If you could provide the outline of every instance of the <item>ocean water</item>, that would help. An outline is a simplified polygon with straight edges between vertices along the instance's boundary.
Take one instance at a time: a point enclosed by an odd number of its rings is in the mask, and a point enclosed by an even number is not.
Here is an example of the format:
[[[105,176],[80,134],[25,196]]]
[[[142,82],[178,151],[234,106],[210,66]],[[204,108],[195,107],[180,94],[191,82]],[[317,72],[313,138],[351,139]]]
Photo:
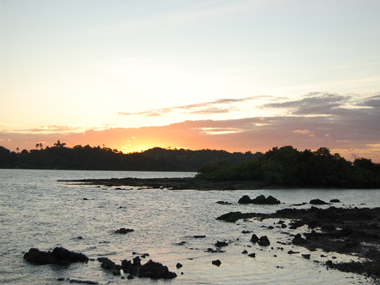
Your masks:
[[[70,279],[97,282],[101,284],[312,284],[369,284],[373,281],[362,276],[328,269],[323,265],[327,260],[340,261],[358,260],[356,256],[344,256],[333,252],[327,253],[320,251],[310,252],[301,247],[280,244],[276,242],[287,243],[293,238],[288,234],[307,231],[305,227],[294,231],[276,227],[277,220],[240,220],[234,224],[215,220],[218,216],[231,211],[272,213],[279,209],[318,198],[327,201],[336,198],[340,200],[336,207],[379,207],[380,190],[338,190],[334,189],[262,190],[206,191],[184,190],[179,191],[123,187],[122,191],[112,187],[81,185],[59,182],[59,180],[102,178],[125,178],[192,177],[196,173],[176,172],[79,171],[45,170],[12,170],[0,169],[0,284],[68,284]],[[121,260],[135,257],[134,253],[149,253],[149,257],[142,259],[142,264],[150,259],[168,266],[169,270],[177,273],[177,278],[170,280],[153,280],[145,278],[125,279],[127,275],[115,276],[101,268],[96,258],[104,255],[120,265]],[[46,251],[58,246],[85,254],[93,260],[85,264],[79,263],[64,267],[53,265],[36,266],[23,261],[23,254],[33,247]],[[281,205],[241,205],[236,202],[245,194],[253,198],[260,194],[273,196],[281,201]],[[267,235],[272,246],[261,247],[250,242],[251,234],[242,234],[243,230],[252,231],[259,236]],[[207,252],[218,241],[226,241],[230,244],[218,253]],[[131,228],[136,231],[123,235],[114,233],[118,228]],[[243,249],[256,254],[254,259],[242,253]],[[311,253],[310,260],[303,259],[301,253]],[[219,267],[211,263],[218,259],[222,262]],[[220,205],[216,201],[226,201],[232,205]],[[300,254],[288,255],[288,250],[298,251]],[[176,263],[180,263],[184,266],[177,270]],[[194,238],[195,235],[205,235],[205,238]],[[275,229],[267,229],[272,225]],[[64,277],[64,281],[57,280]]]

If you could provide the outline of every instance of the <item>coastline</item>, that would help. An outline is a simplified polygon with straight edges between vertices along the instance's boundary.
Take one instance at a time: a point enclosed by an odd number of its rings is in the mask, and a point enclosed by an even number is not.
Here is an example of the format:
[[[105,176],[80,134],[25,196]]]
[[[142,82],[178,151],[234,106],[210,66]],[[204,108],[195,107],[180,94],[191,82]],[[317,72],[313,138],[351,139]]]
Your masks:
[[[217,220],[234,223],[239,220],[252,219],[260,220],[277,218],[284,219],[288,225],[287,234],[293,239],[290,245],[303,247],[312,252],[318,248],[326,252],[336,252],[349,256],[354,255],[363,259],[365,261],[357,262],[335,263],[329,259],[323,266],[345,272],[355,273],[374,278],[377,282],[380,278],[380,208],[337,208],[333,206],[323,209],[310,205],[310,209],[303,209],[287,208],[270,214],[231,212],[217,218]],[[214,181],[192,178],[112,178],[110,179],[91,179],[69,180],[59,180],[59,182],[68,182],[83,185],[93,185],[109,187],[116,187],[115,190],[128,190],[123,187],[134,187],[175,190],[246,190],[279,189],[280,187],[269,186],[263,182],[251,181]],[[296,229],[306,225],[309,230],[297,233]],[[302,187],[281,187],[282,189],[298,189]]]
[[[144,187],[161,189],[180,190],[254,190],[266,188],[277,188],[275,187],[270,187],[263,182],[259,181],[215,181],[192,178],[112,178],[110,179],[91,179],[69,180],[60,180],[57,182],[66,182],[93,185],[98,185],[110,187]]]
[[[315,187],[298,185],[300,186],[278,185],[268,184],[264,181],[242,180],[227,180],[221,181],[193,178],[111,178],[109,179],[86,179],[64,180],[58,180],[58,182],[65,182],[63,183],[94,185],[110,187],[141,187],[157,189],[180,190],[237,190],[248,190],[271,189],[343,189],[341,190],[350,189],[354,189],[356,188],[328,187]],[[380,190],[377,188],[364,188],[371,190]]]
[[[312,206],[308,209],[302,209],[288,208],[279,210],[272,214],[252,213],[230,212],[218,217],[217,220],[234,223],[240,220],[244,220],[255,219],[261,221],[265,219],[280,219],[278,226],[283,228],[282,234],[289,235],[292,240],[286,245],[293,245],[303,247],[312,252],[320,249],[327,253],[331,252],[335,252],[349,256],[355,256],[361,258],[361,261],[341,262],[336,263],[331,260],[327,261],[323,264],[329,268],[345,272],[355,273],[374,278],[376,281],[380,281],[380,208],[337,208],[331,205],[328,209],[323,209]],[[300,252],[292,251],[287,254],[297,254]],[[302,256],[307,259],[311,256],[306,254]],[[306,232],[303,226],[308,226]]]

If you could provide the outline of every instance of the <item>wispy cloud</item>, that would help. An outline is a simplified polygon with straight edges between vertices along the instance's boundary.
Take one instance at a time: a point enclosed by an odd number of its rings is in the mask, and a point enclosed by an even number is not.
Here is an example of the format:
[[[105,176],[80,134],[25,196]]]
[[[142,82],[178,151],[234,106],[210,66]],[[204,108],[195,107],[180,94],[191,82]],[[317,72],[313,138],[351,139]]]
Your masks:
[[[293,133],[305,134],[309,134],[312,133],[308,130],[303,130],[297,129],[299,130],[293,130]]]
[[[193,111],[187,112],[189,114],[203,115],[220,114],[226,113],[239,111],[239,109],[234,107],[226,108],[220,108],[212,107],[210,108],[206,108]]]
[[[48,125],[46,126],[41,126],[38,128],[26,130],[23,131],[38,132],[48,132],[53,133],[60,132],[64,132],[77,131],[82,129],[80,127],[68,126],[52,125]]]
[[[185,110],[185,113],[190,114],[217,114],[233,112],[239,111],[239,109],[231,105],[257,99],[266,98],[270,96],[254,96],[252,97],[240,98],[218,99],[213,101],[200,103],[177,106],[166,108],[152,109],[144,111],[132,113],[130,112],[118,112],[117,114],[121,116],[146,116],[144,117],[160,116],[178,110]],[[214,106],[227,105],[229,107],[216,107]]]
[[[341,108],[350,101],[351,97],[334,94],[322,93],[316,92],[309,94],[303,98],[295,100],[283,102],[275,103],[270,103],[262,105],[261,108],[277,108],[288,109],[292,115],[317,115],[330,114]]]

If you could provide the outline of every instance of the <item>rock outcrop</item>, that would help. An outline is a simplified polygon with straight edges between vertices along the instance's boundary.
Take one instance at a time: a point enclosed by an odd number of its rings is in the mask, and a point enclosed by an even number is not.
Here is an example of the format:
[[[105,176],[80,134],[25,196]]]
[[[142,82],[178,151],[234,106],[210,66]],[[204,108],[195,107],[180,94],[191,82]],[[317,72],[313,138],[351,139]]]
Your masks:
[[[81,253],[77,253],[73,252],[61,247],[56,247],[52,252],[48,251],[49,252],[41,251],[36,248],[32,248],[24,255],[24,259],[28,262],[38,265],[54,264],[63,265],[68,265],[72,263],[79,262],[88,262],[89,258],[85,255]]]
[[[249,199],[251,198],[247,195],[245,195],[239,199],[238,202],[240,204],[262,204],[271,205],[280,204],[281,202],[272,196],[268,196],[267,199],[264,195],[260,195],[253,199]]]

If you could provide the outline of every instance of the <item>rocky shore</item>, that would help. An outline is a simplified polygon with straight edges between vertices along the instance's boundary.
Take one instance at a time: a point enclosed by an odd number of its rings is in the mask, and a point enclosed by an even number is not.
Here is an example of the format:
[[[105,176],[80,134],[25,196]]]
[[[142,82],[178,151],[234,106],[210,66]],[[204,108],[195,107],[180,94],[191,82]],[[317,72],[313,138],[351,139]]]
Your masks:
[[[304,247],[311,252],[319,249],[327,253],[337,253],[357,257],[361,261],[341,262],[336,262],[329,260],[323,264],[329,268],[347,272],[362,274],[380,280],[380,208],[338,208],[331,205],[340,200],[334,199],[328,203],[315,198],[307,203],[290,205],[290,207],[304,206],[309,203],[310,208],[306,209],[286,208],[271,214],[255,213],[230,212],[220,216],[217,220],[234,223],[240,220],[247,220],[254,219],[261,221],[268,219],[281,219],[275,227],[283,229],[281,233],[292,238],[288,245]],[[264,183],[252,181],[222,181],[217,182],[192,178],[166,178],[148,179],[128,178],[114,179],[95,179],[69,180],[59,181],[81,184],[105,186],[120,190],[126,190],[130,187],[179,190],[187,189],[202,190],[251,190],[268,188]],[[242,204],[277,204],[282,203],[273,197],[258,197],[252,199],[244,195],[237,203]],[[261,246],[264,242],[264,237],[257,238],[253,232],[251,242],[256,242]],[[223,252],[220,245],[215,245],[217,250],[210,249],[209,252]],[[272,240],[268,235],[272,247],[276,243],[280,244],[284,242]],[[219,204],[230,205],[230,202],[218,201]],[[318,206],[330,204],[329,208],[318,208]],[[310,258],[310,254],[301,255],[306,259]],[[297,251],[292,251],[288,254],[297,254]]]
[[[315,251],[319,248],[325,252],[334,252],[363,258],[363,262],[348,262],[334,263],[331,259],[324,264],[328,267],[336,269],[344,272],[350,272],[367,275],[380,280],[380,208],[342,208],[330,207],[326,209],[322,209],[312,206],[310,209],[282,209],[272,214],[252,213],[231,212],[218,217],[217,220],[221,220],[233,223],[239,220],[256,219],[261,221],[265,219],[281,219],[278,226],[291,230],[282,232],[291,236],[292,240],[290,244],[307,248],[310,251]],[[253,234],[251,241],[255,240],[258,238]],[[302,234],[296,231],[301,228]],[[307,226],[307,230],[302,226]],[[293,254],[297,252],[292,252],[288,254]]]
[[[180,190],[188,189],[205,190],[250,190],[267,188],[266,183],[259,181],[214,181],[192,178],[157,178],[145,179],[137,178],[112,178],[110,179],[93,179],[71,180],[59,180],[59,182],[66,182],[93,185],[98,185],[110,187],[139,187],[163,189]]]
[[[106,270],[111,272],[115,276],[120,276],[122,271],[128,275],[127,279],[134,279],[135,277],[156,279],[172,279],[178,276],[176,273],[169,271],[168,267],[160,263],[150,260],[144,264],[141,263],[141,258],[137,256],[131,260],[122,260],[121,266],[106,257],[99,257],[97,260],[101,263],[101,267]],[[28,252],[24,254],[24,260],[35,265],[39,265],[56,264],[62,266],[67,266],[73,263],[79,262],[86,263],[94,260],[81,253],[77,253],[61,247],[57,247],[52,251],[41,251],[36,248],[31,248]],[[70,280],[70,283],[75,283],[98,284],[97,282],[91,281]],[[150,254],[144,254],[140,256],[144,258]],[[63,281],[65,280],[59,277],[58,281]]]

